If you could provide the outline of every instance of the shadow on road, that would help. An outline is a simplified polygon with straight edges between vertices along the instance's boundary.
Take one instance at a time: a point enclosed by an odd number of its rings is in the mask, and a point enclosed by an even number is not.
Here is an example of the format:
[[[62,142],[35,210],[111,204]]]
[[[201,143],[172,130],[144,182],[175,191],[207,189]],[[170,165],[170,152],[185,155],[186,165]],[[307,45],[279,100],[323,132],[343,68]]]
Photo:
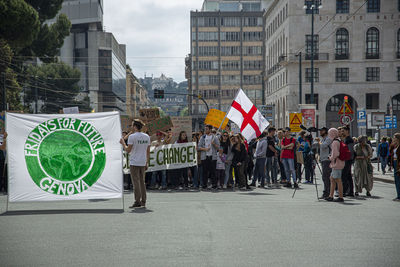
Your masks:
[[[70,209],[66,210],[26,210],[8,211],[1,214],[0,215],[1,216],[10,216],[29,215],[49,215],[70,214],[113,214],[124,213],[124,210],[120,209]]]
[[[136,208],[138,209],[134,209],[130,212],[133,213],[148,213],[153,212],[153,210],[145,208]]]

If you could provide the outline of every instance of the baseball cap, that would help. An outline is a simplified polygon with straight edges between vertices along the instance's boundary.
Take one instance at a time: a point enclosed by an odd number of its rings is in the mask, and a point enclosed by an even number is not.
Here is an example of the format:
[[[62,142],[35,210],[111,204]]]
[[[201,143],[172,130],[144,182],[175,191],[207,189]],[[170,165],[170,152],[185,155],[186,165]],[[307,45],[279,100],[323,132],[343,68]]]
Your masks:
[[[328,128],[327,127],[323,127],[317,130],[321,131],[324,130],[324,131],[328,131]]]

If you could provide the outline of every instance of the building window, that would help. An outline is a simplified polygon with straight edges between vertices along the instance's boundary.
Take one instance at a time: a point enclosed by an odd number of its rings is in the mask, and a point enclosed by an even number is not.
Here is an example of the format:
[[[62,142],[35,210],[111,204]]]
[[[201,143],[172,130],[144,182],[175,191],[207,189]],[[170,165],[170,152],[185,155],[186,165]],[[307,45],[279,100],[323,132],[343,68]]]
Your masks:
[[[199,51],[199,56],[218,56],[218,47],[214,46],[200,46],[198,47]],[[196,55],[196,48],[195,51],[194,55]]]
[[[198,32],[198,41],[218,41],[218,32]],[[192,39],[195,40],[196,38],[196,34],[192,34]]]
[[[243,11],[261,11],[261,4],[259,3],[242,3],[242,7]]]
[[[305,82],[311,82],[311,68],[306,68],[305,77]],[[314,68],[314,82],[319,82],[319,70],[318,68]]]
[[[262,80],[261,75],[244,75],[243,78],[243,84],[252,85],[257,84],[261,84]]]
[[[344,14],[349,13],[349,0],[337,0],[336,3],[336,13],[339,13]]]
[[[221,49],[221,56],[240,56],[240,46],[222,46]]]
[[[316,109],[318,110],[319,108],[319,104],[318,106],[319,101],[318,101],[319,99],[318,94],[314,94],[314,104],[316,104]],[[305,103],[307,104],[311,104],[311,94],[305,94]]]
[[[222,17],[221,20],[221,26],[226,27],[240,27],[240,18],[238,17]]]
[[[225,85],[236,85],[240,84],[240,75],[223,75],[222,78],[222,84]]]
[[[400,81],[400,67],[397,67],[397,80]]]
[[[312,14],[313,10],[314,12],[314,14],[319,14],[319,8],[318,8],[321,4],[321,0],[305,0],[304,6],[307,8],[305,8],[306,14]]]
[[[366,70],[366,81],[379,81],[380,79],[380,68],[378,67],[367,67]]]
[[[348,31],[344,28],[341,28],[337,30],[336,35],[336,40],[335,55],[335,59],[348,59],[349,57],[349,35]]]
[[[262,47],[260,46],[243,46],[243,55],[261,55],[262,53]]]
[[[240,68],[240,62],[238,61],[222,61],[221,68],[222,66],[222,70],[239,70]]]
[[[349,80],[349,68],[336,68],[336,82],[348,82]]]
[[[261,41],[262,39],[262,32],[243,32],[243,40],[246,41]]]
[[[311,52],[312,39],[311,35],[306,35],[306,56],[306,60],[310,60],[311,58],[312,50]],[[319,35],[315,35],[314,33],[314,45],[313,43],[314,49],[314,59],[318,59],[319,45]]]
[[[369,59],[378,59],[379,57],[379,31],[377,28],[373,27],[367,30],[366,37],[366,58]]]
[[[400,56],[400,29],[398,29],[397,34],[397,57],[399,60]],[[400,2],[400,0],[399,0],[399,4]]]
[[[201,70],[217,70],[218,68],[218,61],[199,61],[198,64],[198,69]],[[196,70],[196,66],[197,66],[196,62],[194,60],[194,68],[192,69]]]
[[[221,41],[240,41],[240,32],[221,32]]]
[[[263,21],[261,17],[244,17],[243,20],[243,26],[252,27],[258,26],[262,26],[263,25]]]
[[[217,27],[218,25],[218,19],[215,17],[199,17],[198,20],[198,26],[201,27]]]
[[[243,65],[244,70],[261,70],[262,68],[262,61],[245,61],[244,60]]]
[[[367,12],[370,13],[376,13],[380,12],[380,0],[368,0],[367,5]]]
[[[366,109],[379,109],[379,93],[367,93],[366,96]]]

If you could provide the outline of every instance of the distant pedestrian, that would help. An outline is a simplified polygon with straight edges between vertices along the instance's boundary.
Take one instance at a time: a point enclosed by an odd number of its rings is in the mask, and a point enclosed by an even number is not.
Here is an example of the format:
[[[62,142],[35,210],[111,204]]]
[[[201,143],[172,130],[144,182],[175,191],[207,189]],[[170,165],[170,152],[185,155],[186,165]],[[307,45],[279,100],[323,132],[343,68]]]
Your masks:
[[[184,189],[188,189],[188,175],[189,169],[190,168],[187,167],[183,168],[177,169],[174,176],[175,176],[173,180],[176,187],[180,186],[179,187],[179,189],[183,189],[182,188],[181,186],[182,184]],[[185,143],[188,143],[188,140],[186,131],[181,131],[179,134],[177,141],[176,140],[175,144]]]
[[[396,133],[393,138],[392,142],[394,147],[393,152],[393,163],[394,173],[395,183],[397,196],[394,200],[393,198],[394,201],[399,201],[400,203],[400,133]]]
[[[389,152],[389,145],[386,137],[381,138],[381,142],[378,146],[377,154],[379,157],[381,163],[382,173],[383,174],[387,173],[386,172],[386,167],[388,162]]]
[[[260,182],[259,186],[263,188],[265,185],[265,168],[267,148],[267,140],[265,137],[265,132],[263,132],[258,138],[258,140],[256,146],[255,157],[256,155],[256,161],[254,169],[254,174],[251,186],[256,186],[256,183],[258,179]]]
[[[220,189],[224,188],[225,172],[225,168],[226,154],[223,153],[223,149],[222,146],[219,150],[217,158],[216,171],[216,175],[219,186]]]
[[[208,185],[208,180],[210,179],[212,186],[212,188],[217,189],[217,182],[215,174],[216,168],[217,157],[217,153],[220,147],[220,143],[218,137],[212,134],[212,126],[206,124],[205,129],[205,134],[200,138],[199,145],[199,151],[201,151],[201,156],[203,172],[203,186],[202,184],[203,189],[206,189]]]
[[[244,172],[244,169],[247,156],[247,152],[244,144],[242,141],[238,134],[234,135],[232,140],[231,140],[233,145],[232,150],[233,154],[232,165],[234,169],[235,180],[238,185],[239,189],[246,189],[247,187],[247,183]]]
[[[371,196],[370,192],[373,187],[373,180],[372,176],[373,172],[372,163],[371,165],[370,159],[372,156],[372,148],[367,143],[367,136],[360,136],[358,139],[359,143],[355,145],[354,149],[355,153],[354,173],[355,181],[355,188],[356,192],[355,195],[357,196],[361,193],[363,188],[367,191],[366,195]]]
[[[329,158],[330,152],[330,146],[333,140],[328,137],[328,129],[325,127],[320,128],[319,130],[321,138],[320,143],[320,160],[322,167],[322,179],[324,184],[324,188],[322,198],[326,198],[329,196],[330,190],[330,177],[332,169],[330,167],[330,162]]]
[[[292,176],[294,188],[298,188],[298,186],[296,178],[296,174],[294,157],[296,140],[292,137],[291,136],[291,130],[288,126],[285,130],[284,134],[284,138],[282,139],[281,146],[281,160],[284,166],[284,167],[286,174],[287,182],[286,187],[291,188],[292,186],[290,177]]]
[[[305,183],[313,183],[314,172],[313,169],[313,159],[312,144],[312,140],[313,140],[311,135],[306,135],[305,138],[304,146],[303,151],[303,155],[305,174]]]
[[[339,138],[338,130],[336,128],[332,128],[328,130],[328,135],[331,140],[333,140],[331,144],[331,154],[329,158],[331,163],[330,162],[330,167],[332,170],[330,180],[330,193],[328,198],[325,199],[328,201],[333,201],[342,202],[344,201],[343,196],[343,186],[341,176],[342,178],[342,171],[344,167],[345,163],[344,161],[340,160],[340,148],[341,144]],[[339,198],[334,200],[333,198],[336,186],[337,186],[339,193]]]
[[[281,160],[281,153],[282,151],[281,146],[282,146],[281,144],[284,137],[284,130],[281,128],[279,128],[277,133],[276,148],[278,152],[278,160],[280,175],[280,184],[285,184],[287,183],[286,174],[286,170],[285,172],[284,166]]]
[[[267,139],[268,145],[266,154],[267,158],[266,163],[266,175],[267,185],[268,187],[273,185],[278,188],[277,178],[277,174],[278,168],[277,164],[278,158],[278,151],[275,146],[275,135],[276,129],[273,127],[269,127],[268,130],[268,134]]]
[[[350,135],[350,128],[349,126],[345,126],[341,128],[341,132],[340,137],[341,139],[348,148],[350,152],[351,156],[351,159],[345,161],[345,165],[342,174],[342,179],[344,196],[347,196],[354,197],[354,188],[353,183],[352,172],[351,170],[353,162],[354,156],[354,141],[352,137]]]
[[[141,120],[135,119],[132,123],[133,133],[128,138],[128,145],[126,145],[124,140],[121,138],[120,142],[123,146],[124,150],[129,153],[130,169],[131,176],[134,187],[134,193],[135,203],[129,208],[141,207],[145,207],[147,198],[146,194],[145,177],[145,171],[147,170],[150,153],[150,138],[147,134],[140,132],[144,124]]]

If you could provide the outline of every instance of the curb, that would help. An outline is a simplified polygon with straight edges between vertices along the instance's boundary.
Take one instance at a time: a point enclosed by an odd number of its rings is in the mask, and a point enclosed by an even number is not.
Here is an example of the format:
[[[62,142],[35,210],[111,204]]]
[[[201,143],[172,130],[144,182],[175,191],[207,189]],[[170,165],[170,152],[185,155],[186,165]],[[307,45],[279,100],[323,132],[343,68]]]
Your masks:
[[[395,183],[394,180],[384,178],[374,177],[373,178],[374,180],[383,182],[388,183],[394,184]]]

